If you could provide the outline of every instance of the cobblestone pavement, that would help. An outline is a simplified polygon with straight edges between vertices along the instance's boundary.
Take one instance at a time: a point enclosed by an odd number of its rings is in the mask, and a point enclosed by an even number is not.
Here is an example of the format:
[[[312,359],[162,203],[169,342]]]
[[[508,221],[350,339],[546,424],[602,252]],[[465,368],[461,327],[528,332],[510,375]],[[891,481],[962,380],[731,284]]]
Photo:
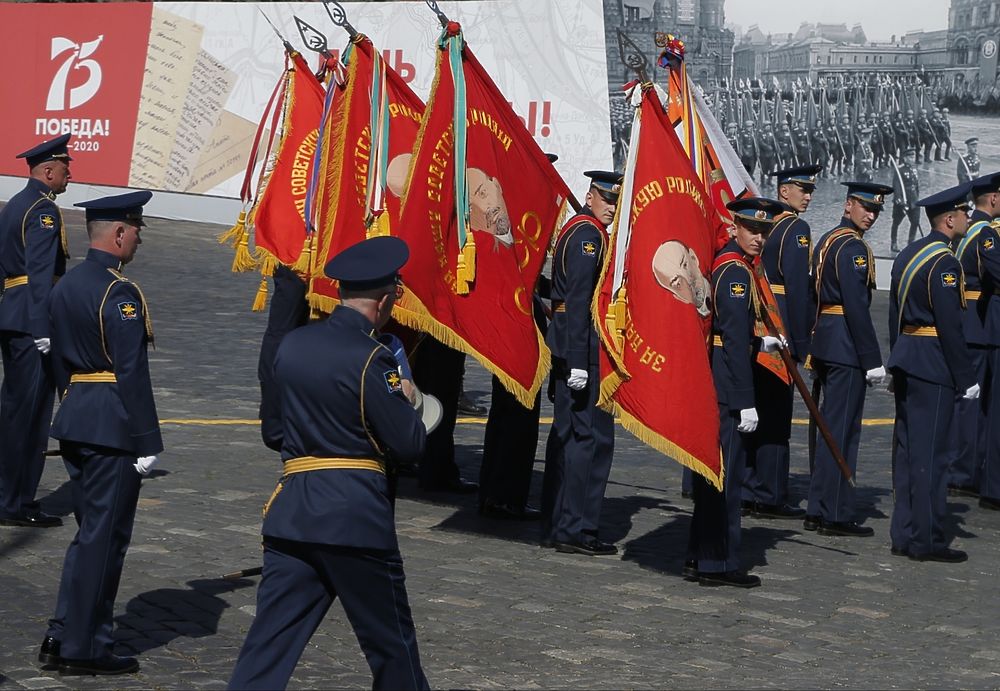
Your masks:
[[[969,562],[953,566],[910,561],[889,555],[891,395],[880,389],[869,394],[858,481],[860,511],[876,535],[867,539],[832,538],[802,531],[800,522],[745,519],[744,559],[763,580],[763,587],[749,591],[705,588],[680,579],[692,505],[680,497],[680,467],[620,430],[602,524],[602,537],[616,541],[623,553],[610,559],[563,555],[537,547],[537,527],[481,519],[472,498],[420,493],[412,479],[402,479],[397,522],[424,667],[435,688],[748,688],[757,687],[938,688],[1000,688],[997,582],[1000,575],[1000,516],[965,500],[948,500],[955,546],[970,552]],[[140,673],[115,679],[67,678],[38,670],[34,657],[53,607],[64,551],[74,533],[71,524],[52,530],[0,528],[0,686],[7,688],[223,688],[254,613],[256,579],[224,582],[220,574],[258,565],[260,511],[278,476],[278,458],[262,446],[254,420],[257,406],[256,357],[265,316],[247,311],[257,283],[252,276],[228,274],[229,250],[214,243],[218,227],[153,219],[130,275],[140,282],[151,304],[158,344],[150,360],[166,449],[155,475],[146,479],[116,607],[118,652],[140,656]],[[369,670],[341,610],[336,604],[306,650],[292,681],[292,688],[369,687]],[[47,511],[69,514],[69,489],[61,462],[53,460],[46,468],[39,494]],[[457,432],[459,461],[467,478],[477,477],[484,421],[464,420]],[[805,426],[793,427],[793,492],[797,500],[806,492]],[[488,404],[489,378],[472,363],[466,387]],[[75,258],[85,253],[81,216],[68,212]],[[532,493],[538,500],[547,423],[543,425]],[[885,352],[886,296],[876,299],[876,319]]]

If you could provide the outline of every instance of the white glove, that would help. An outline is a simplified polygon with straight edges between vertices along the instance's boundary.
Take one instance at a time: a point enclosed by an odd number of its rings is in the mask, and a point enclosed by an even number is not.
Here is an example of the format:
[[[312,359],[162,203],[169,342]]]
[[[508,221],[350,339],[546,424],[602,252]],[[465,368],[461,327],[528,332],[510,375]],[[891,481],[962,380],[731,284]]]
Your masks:
[[[567,382],[568,387],[578,391],[584,389],[587,384],[589,376],[587,370],[577,369],[571,369]]]
[[[776,337],[772,336],[762,336],[760,351],[766,353],[774,352],[782,348],[788,348],[788,342],[782,334]]]
[[[51,349],[51,343],[50,338],[46,337],[42,337],[44,338],[33,339],[37,349],[44,355],[49,353]]]
[[[759,420],[757,412],[755,408],[754,408],[740,410],[740,422],[737,428],[739,432],[747,433],[751,433],[755,431],[758,425]]]
[[[869,386],[874,386],[883,383],[886,377],[886,372],[885,367],[881,366],[876,368],[871,369],[866,372],[866,381]]]
[[[980,394],[980,387],[978,383],[976,383],[969,387],[962,398],[969,400],[974,400],[979,398]]]
[[[134,465],[137,472],[141,475],[145,476],[150,472],[153,466],[158,460],[157,455],[152,455],[154,456],[139,457]]]

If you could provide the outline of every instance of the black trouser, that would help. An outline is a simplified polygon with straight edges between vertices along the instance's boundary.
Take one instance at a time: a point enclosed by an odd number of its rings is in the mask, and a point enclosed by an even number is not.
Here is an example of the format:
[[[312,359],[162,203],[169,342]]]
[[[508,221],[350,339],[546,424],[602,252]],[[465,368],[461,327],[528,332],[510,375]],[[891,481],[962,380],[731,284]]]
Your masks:
[[[910,223],[908,238],[908,243],[912,243],[915,239],[919,226],[919,207],[915,206],[911,208],[907,208],[900,204],[894,204],[893,209],[891,233],[891,247],[897,247],[897,230],[904,218],[908,218]]]
[[[415,358],[411,366],[416,386],[422,391],[438,398],[442,406],[443,416],[437,428],[427,436],[425,452],[420,464],[418,480],[421,487],[432,488],[457,482],[461,476],[455,460],[454,435],[464,372],[465,354],[451,348],[427,335],[417,348]]]
[[[540,394],[536,395],[533,408],[525,408],[503,385],[495,375],[492,379],[492,390],[491,403],[484,436],[483,457],[480,472],[480,501],[490,500],[499,504],[506,504],[519,509],[525,506],[528,499],[539,432]]]

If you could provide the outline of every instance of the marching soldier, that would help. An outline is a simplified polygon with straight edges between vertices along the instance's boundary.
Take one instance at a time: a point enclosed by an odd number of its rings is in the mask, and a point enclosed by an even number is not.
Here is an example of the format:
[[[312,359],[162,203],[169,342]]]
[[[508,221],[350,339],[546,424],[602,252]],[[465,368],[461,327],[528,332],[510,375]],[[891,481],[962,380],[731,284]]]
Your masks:
[[[61,519],[40,512],[35,496],[43,470],[47,435],[52,413],[55,389],[50,365],[51,329],[47,301],[54,282],[64,274],[68,252],[62,216],[55,202],[56,195],[65,192],[70,178],[68,144],[71,135],[67,134],[39,145],[16,156],[26,160],[31,174],[24,189],[12,197],[0,213],[0,270],[5,288],[0,303],[0,347],[2,351],[4,378],[0,394],[0,525],[44,528],[62,525]]]
[[[872,160],[871,164],[874,171],[884,166],[885,161],[885,150],[882,138],[882,133],[878,126],[878,119],[873,112],[869,118],[867,127],[870,131],[870,146],[872,154]]]
[[[799,120],[793,133],[796,155],[796,165],[800,166],[808,164],[812,149],[809,130],[805,120]]]
[[[826,171],[830,158],[830,143],[821,122],[817,121],[814,128],[811,132],[812,146],[812,156],[811,160],[820,166],[820,174],[826,177]]]
[[[893,473],[894,504],[891,525],[892,554],[920,561],[963,562],[967,553],[949,548],[944,532],[949,435],[956,396],[973,402],[981,393],[963,335],[961,315],[966,306],[961,265],[952,252],[949,244],[963,238],[968,227],[968,185],[960,185],[918,201],[925,209],[932,228],[927,236],[905,248],[893,262],[890,296],[889,325],[891,355],[888,362],[892,377],[896,408],[895,449]]]
[[[919,129],[912,110],[907,110],[905,115],[904,126],[907,137],[907,147],[915,149],[915,162],[920,164],[921,160],[920,150],[921,152],[921,138]]]
[[[871,294],[875,287],[873,255],[863,236],[874,224],[883,207],[885,195],[892,193],[892,188],[874,183],[849,182],[844,184],[848,188],[843,217],[838,226],[824,235],[813,250],[813,275],[818,306],[811,347],[811,361],[824,392],[821,413],[829,423],[851,472],[855,474],[866,388],[882,383],[886,375],[870,312]],[[856,523],[854,509],[855,491],[844,478],[827,444],[821,437],[817,443],[804,528],[824,535],[871,536],[873,529]]]
[[[739,149],[741,161],[747,172],[752,178],[757,160],[757,151],[755,131],[755,126],[753,121],[747,119],[741,132],[739,141],[740,145]]]
[[[889,112],[884,112],[879,123],[879,128],[883,145],[883,149],[884,157],[882,163],[883,166],[888,162],[890,158],[895,159],[899,157],[899,153],[894,130]]]
[[[56,608],[38,658],[47,667],[56,666],[63,675],[112,675],[136,672],[139,667],[137,660],[113,655],[113,608],[136,511],[142,474],[148,472],[163,448],[147,360],[147,348],[154,338],[146,301],[138,286],[120,272],[132,260],[141,241],[142,208],[152,196],[150,192],[134,192],[75,204],[85,209],[90,248],[85,260],[66,274],[51,293],[49,309],[52,324],[53,366],[62,400],[50,433],[58,442],[73,489],[74,514],[79,528],[65,555]]]
[[[966,153],[958,156],[957,173],[959,184],[966,183],[979,176],[981,162],[978,155],[978,137],[970,137],[964,141],[967,149]]]
[[[836,123],[835,119],[832,117],[828,119],[826,126],[826,135],[829,143],[831,154],[830,173],[840,175],[843,171],[843,164],[846,153],[844,149]]]
[[[394,522],[394,465],[419,459],[426,440],[425,425],[404,394],[397,359],[375,336],[390,318],[393,305],[402,293],[399,272],[410,254],[405,242],[393,237],[377,237],[359,242],[339,253],[325,267],[326,275],[340,282],[340,303],[325,321],[298,328],[283,339],[275,358],[274,373],[281,412],[283,475],[263,511],[263,574],[257,593],[257,609],[228,686],[234,689],[278,689],[286,686],[302,652],[335,598],[339,598],[372,670],[374,689],[429,688],[421,666]],[[333,351],[338,357],[316,357]]]
[[[782,122],[779,127],[777,134],[778,157],[779,159],[778,164],[784,167],[791,167],[795,165],[795,143],[787,122]]]
[[[854,149],[855,145],[852,127],[848,116],[845,113],[840,119],[838,127],[838,134],[844,152],[843,169],[848,176],[853,168],[854,162]]]
[[[929,121],[934,138],[935,150],[934,161],[942,161],[942,149],[944,130],[940,111],[936,106],[932,112]]]
[[[759,142],[760,184],[762,188],[765,184],[766,177],[775,169],[778,164],[777,144],[773,130],[770,123],[764,123]]]
[[[861,127],[858,131],[858,141],[855,156],[855,179],[864,182],[871,182],[873,178],[874,154],[871,145],[871,141],[873,133],[872,129],[868,127]]]
[[[939,140],[946,148],[944,156],[944,160],[951,160],[950,155],[952,146],[951,137],[951,126],[949,118],[949,109],[945,107],[941,109],[940,118],[940,131],[938,135]]]
[[[893,180],[893,210],[891,232],[891,251],[898,252],[897,231],[904,218],[908,218],[910,223],[908,238],[908,244],[913,242],[919,229],[919,209],[917,202],[919,195],[919,179],[914,164],[915,149],[911,147],[905,150],[903,158],[899,166],[894,169]]]
[[[820,165],[810,165],[775,172],[778,199],[785,207],[774,217],[774,225],[763,244],[759,261],[776,300],[793,360],[804,362],[809,349],[809,333],[816,310],[811,298],[809,270],[811,239],[810,227],[799,215],[807,210],[812,198]],[[801,519],[805,510],[788,504],[789,449],[793,406],[793,391],[790,384],[759,362],[753,364],[754,389],[764,403],[759,410],[759,425],[753,437],[751,461],[745,472],[743,493],[744,507],[756,518]]]
[[[614,421],[612,415],[596,405],[599,393],[598,337],[590,309],[607,244],[607,229],[613,219],[621,188],[621,175],[613,172],[589,171],[584,174],[591,179],[584,210],[564,225],[555,247],[552,265],[552,299],[553,319],[546,338],[553,358],[552,376],[555,380],[554,419],[547,447],[543,486],[542,545],[555,547],[556,551],[589,555],[611,555],[617,553],[617,546],[597,538],[601,507],[613,457],[614,443]]]
[[[910,135],[902,112],[897,112],[893,121],[893,128],[895,139],[897,154],[897,158],[901,158],[906,150],[912,146],[910,139]]]
[[[739,154],[741,153],[740,146],[740,141],[737,122],[729,122],[726,126],[725,132],[727,139],[734,150]]]
[[[762,313],[764,306],[755,281],[753,265],[774,222],[774,217],[784,209],[778,202],[760,198],[747,198],[728,203],[735,222],[735,235],[716,256],[713,266],[713,344],[711,360],[720,416],[720,438],[723,456],[724,489],[719,491],[700,475],[695,475],[693,481],[694,507],[684,577],[711,586],[757,587],[761,578],[749,574],[742,567],[739,552],[741,540],[741,487],[749,448],[758,425],[758,408],[768,404],[767,395],[756,387],[751,353],[762,350],[769,352],[781,346],[779,338],[765,335]]]
[[[935,143],[935,137],[929,117],[926,110],[921,110],[917,119],[918,143],[918,148],[922,148],[923,162],[930,162],[930,152]]]
[[[956,256],[962,266],[965,282],[965,296],[969,306],[962,313],[962,327],[977,384],[985,388],[991,341],[984,326],[984,319],[990,299],[989,294],[984,297],[983,284],[990,277],[981,275],[984,269],[981,257],[985,252],[992,252],[992,242],[984,249],[980,244],[980,234],[987,230],[995,218],[1000,215],[1000,175],[993,174],[978,178],[969,183],[975,207],[970,218],[970,226],[964,237],[954,243]],[[950,462],[947,481],[949,493],[958,496],[978,497],[982,461],[987,449],[986,440],[987,423],[984,414],[986,399],[972,400],[960,398],[955,403],[954,423],[951,427]]]

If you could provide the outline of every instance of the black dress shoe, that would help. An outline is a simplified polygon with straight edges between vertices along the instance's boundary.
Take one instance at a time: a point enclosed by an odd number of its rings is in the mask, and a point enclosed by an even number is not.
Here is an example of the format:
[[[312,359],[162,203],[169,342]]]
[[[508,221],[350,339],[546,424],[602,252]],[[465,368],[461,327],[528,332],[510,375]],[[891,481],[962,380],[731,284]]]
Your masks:
[[[693,499],[693,492],[689,491],[682,490],[681,495],[683,499]]]
[[[582,554],[590,556],[607,556],[617,554],[617,548],[615,545],[601,541],[596,538],[586,538],[581,541],[565,543],[556,541],[552,544],[557,552]]]
[[[555,544],[553,540],[549,538],[542,538],[539,542],[539,547],[543,549],[549,549],[553,548]]]
[[[814,531],[818,530],[822,519],[818,516],[814,516],[806,514],[803,520],[803,529],[807,531]]]
[[[522,507],[518,507],[507,503],[500,503],[487,499],[480,503],[479,513],[484,516],[504,520],[512,520],[527,521],[540,520],[541,516],[541,510],[526,504]]]
[[[112,655],[107,657],[95,659],[74,659],[62,658],[58,666],[58,670],[61,675],[115,675],[133,673],[139,671],[139,664],[136,658],[128,657],[120,657]]]
[[[891,547],[890,551],[892,556],[910,557],[909,551],[904,548]]]
[[[979,490],[974,486],[968,486],[948,485],[947,492],[949,496],[961,496],[979,498],[980,496]]]
[[[682,569],[681,574],[684,580],[694,582],[699,580],[699,577],[697,565],[697,560],[686,560]]]
[[[947,548],[938,551],[922,554],[908,554],[910,559],[916,561],[930,561],[950,563],[959,563],[967,560],[967,553],[963,551]]]
[[[43,669],[55,669],[62,660],[60,656],[60,652],[61,642],[53,637],[47,636],[43,639],[38,656],[38,661],[42,666]]]
[[[750,515],[752,511],[755,502],[748,500],[741,500],[741,517],[745,517]]]
[[[987,497],[980,497],[979,502],[980,508],[991,510],[1000,510],[1000,499],[996,499]]]
[[[463,391],[458,401],[457,408],[458,413],[468,416],[483,416],[488,412],[486,408],[477,404],[467,397]]]
[[[804,517],[806,513],[804,509],[786,504],[775,505],[767,504],[755,503],[751,509],[750,513],[754,518],[775,519],[800,519]]]
[[[0,526],[45,528],[58,527],[63,525],[62,521],[59,517],[46,514],[40,512],[24,514],[20,516],[7,518],[0,518]]]
[[[856,522],[836,522],[821,520],[818,529],[819,535],[834,536],[863,537],[868,537],[874,535],[874,531],[872,527],[858,525]]]
[[[758,576],[751,575],[743,571],[728,571],[724,572],[698,572],[698,581],[700,585],[711,586],[729,586],[743,588],[751,588],[759,586],[761,582]]]
[[[425,491],[440,492],[449,492],[461,494],[467,494],[478,493],[479,489],[479,484],[459,478],[457,479],[445,482],[422,485],[421,486]]]

